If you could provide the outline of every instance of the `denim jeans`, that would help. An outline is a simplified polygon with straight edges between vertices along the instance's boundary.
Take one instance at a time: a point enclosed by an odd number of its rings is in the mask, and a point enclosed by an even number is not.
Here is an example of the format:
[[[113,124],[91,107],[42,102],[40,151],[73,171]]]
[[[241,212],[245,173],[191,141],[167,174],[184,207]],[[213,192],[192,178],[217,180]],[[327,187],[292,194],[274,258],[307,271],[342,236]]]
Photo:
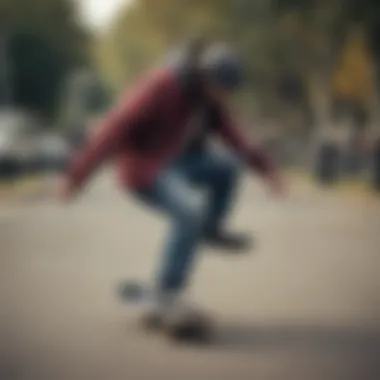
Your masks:
[[[135,192],[139,199],[169,216],[171,223],[171,228],[163,252],[162,266],[159,270],[157,280],[157,287],[163,291],[172,291],[181,290],[186,284],[193,266],[196,252],[204,234],[211,234],[220,228],[233,200],[236,187],[240,163],[233,156],[218,154],[210,150],[205,150],[200,152],[195,152],[182,156],[172,165],[161,172],[151,187]]]

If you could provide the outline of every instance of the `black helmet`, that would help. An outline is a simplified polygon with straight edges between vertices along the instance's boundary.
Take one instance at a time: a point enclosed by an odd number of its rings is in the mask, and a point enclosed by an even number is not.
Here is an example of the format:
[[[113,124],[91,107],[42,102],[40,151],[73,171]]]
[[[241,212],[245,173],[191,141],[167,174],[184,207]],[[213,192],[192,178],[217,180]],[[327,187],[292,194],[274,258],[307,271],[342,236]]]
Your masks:
[[[236,53],[226,45],[216,44],[206,49],[203,53],[200,60],[200,66],[201,70],[206,77],[209,78],[222,87],[228,90],[235,90],[241,85],[243,77],[243,65]]]

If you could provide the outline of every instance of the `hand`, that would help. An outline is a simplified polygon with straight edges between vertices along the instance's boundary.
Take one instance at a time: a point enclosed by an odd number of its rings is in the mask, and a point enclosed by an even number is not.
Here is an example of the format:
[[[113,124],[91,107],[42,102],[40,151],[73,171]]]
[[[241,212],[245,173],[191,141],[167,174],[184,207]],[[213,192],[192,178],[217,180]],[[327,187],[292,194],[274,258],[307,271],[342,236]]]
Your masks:
[[[266,181],[269,188],[273,195],[278,196],[284,196],[286,192],[286,187],[283,179],[280,173],[276,173],[269,176]]]
[[[66,203],[72,199],[75,193],[74,188],[70,182],[67,178],[61,178],[58,182],[56,190],[56,197],[61,201]]]

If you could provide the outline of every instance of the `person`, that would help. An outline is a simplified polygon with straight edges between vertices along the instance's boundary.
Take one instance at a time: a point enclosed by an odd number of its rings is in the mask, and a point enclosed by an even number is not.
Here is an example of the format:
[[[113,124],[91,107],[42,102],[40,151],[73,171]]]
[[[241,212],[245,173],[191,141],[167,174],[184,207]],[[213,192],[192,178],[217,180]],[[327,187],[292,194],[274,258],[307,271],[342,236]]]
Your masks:
[[[74,159],[59,189],[59,196],[64,200],[71,198],[86,182],[98,166],[107,158],[112,158],[116,163],[122,188],[127,189],[138,200],[168,215],[173,223],[164,248],[161,268],[158,272],[156,290],[162,299],[178,299],[188,284],[197,250],[203,241],[220,247],[239,248],[243,240],[238,235],[228,234],[224,223],[234,199],[241,163],[245,162],[256,172],[260,173],[273,191],[279,193],[284,188],[280,172],[263,151],[253,144],[240,132],[228,109],[229,98],[241,84],[243,79],[241,62],[234,50],[225,45],[213,44],[192,54],[191,59],[185,54],[186,59],[177,59],[144,75],[135,86],[106,117],[100,131]],[[209,143],[215,135],[220,136],[236,155],[222,153],[210,147]]]

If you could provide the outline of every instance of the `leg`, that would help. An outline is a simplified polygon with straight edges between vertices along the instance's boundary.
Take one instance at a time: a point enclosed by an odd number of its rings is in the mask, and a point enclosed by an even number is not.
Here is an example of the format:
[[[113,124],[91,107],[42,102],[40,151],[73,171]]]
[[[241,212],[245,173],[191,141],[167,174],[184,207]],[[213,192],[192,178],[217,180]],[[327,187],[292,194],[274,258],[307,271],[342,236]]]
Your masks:
[[[164,252],[163,264],[158,275],[157,282],[157,287],[162,293],[175,292],[179,291],[186,285],[199,241],[201,236],[201,229],[203,218],[203,207],[201,194],[192,188],[190,184],[178,174],[168,170],[159,177],[151,188],[145,191],[139,192],[138,196],[145,201],[168,214],[172,220],[171,230],[169,234]]]
[[[204,230],[207,235],[214,235],[223,230],[225,221],[232,210],[232,206],[235,199],[238,187],[238,182],[240,171],[237,160],[230,156],[219,156],[210,154],[204,157],[203,166],[203,174],[201,169],[199,175],[199,180],[209,189],[209,204],[208,213],[205,222]]]
[[[181,160],[178,166],[180,171],[194,184],[207,188],[209,192],[209,201],[204,229],[207,234],[212,234],[222,229],[224,222],[230,211],[235,197],[241,168],[238,160],[234,156],[227,154],[216,153],[212,151],[207,151],[194,155],[190,155]]]
[[[236,193],[241,166],[239,161],[233,155],[215,153],[212,151],[207,151],[199,154],[186,157],[179,163],[179,168],[187,177],[193,183],[206,187],[209,191],[209,201],[205,218],[204,227],[204,232],[207,242],[220,247],[236,249],[246,248],[249,242],[246,236],[229,235],[224,232],[223,224],[231,209]]]

